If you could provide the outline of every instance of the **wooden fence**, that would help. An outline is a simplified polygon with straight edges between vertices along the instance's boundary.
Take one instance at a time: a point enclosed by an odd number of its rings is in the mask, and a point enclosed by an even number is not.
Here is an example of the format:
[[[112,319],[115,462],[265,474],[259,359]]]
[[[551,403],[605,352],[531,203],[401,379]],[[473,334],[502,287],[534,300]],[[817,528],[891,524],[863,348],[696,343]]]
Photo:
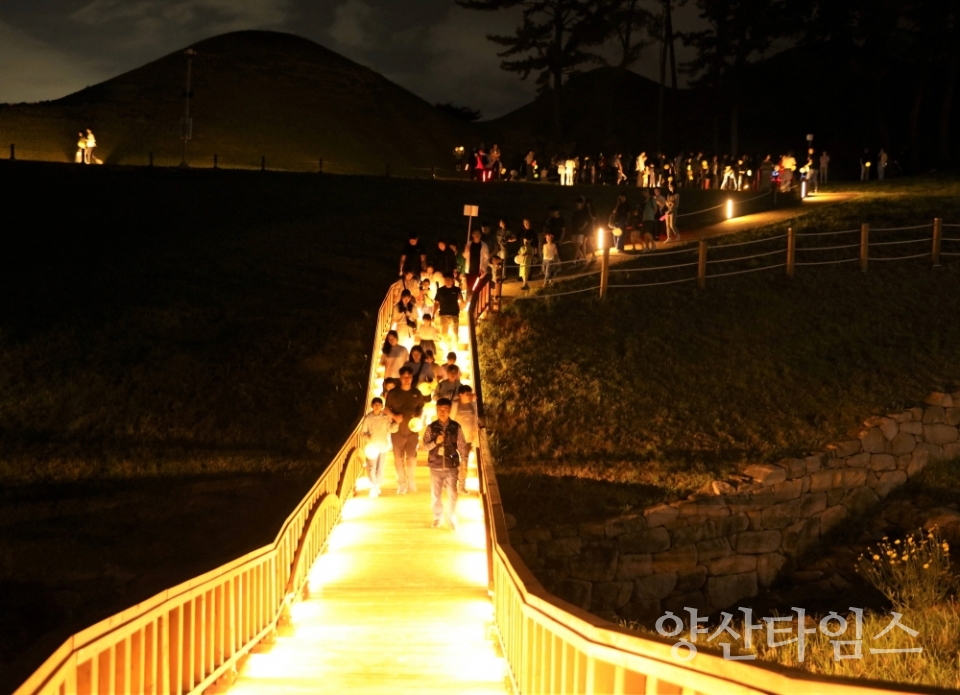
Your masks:
[[[951,690],[819,676],[769,663],[726,660],[720,651],[697,645],[696,656],[677,658],[669,641],[642,637],[557,598],[544,590],[510,543],[492,455],[485,427],[481,427],[477,456],[487,535],[488,564],[496,630],[518,694],[651,695],[877,695],[895,693],[947,693]],[[475,384],[480,385],[480,366],[476,329],[478,323],[494,306],[489,293],[477,292],[469,308]],[[477,389],[478,409],[483,421],[482,393]]]
[[[274,543],[155,596],[70,637],[55,653],[16,690],[14,695],[198,695],[214,685],[229,686],[247,654],[265,640],[268,644],[289,622],[289,605],[306,591],[308,570],[321,552],[347,498],[352,495],[357,478],[364,472],[359,423],[323,474],[283,524]],[[376,360],[384,332],[389,329],[391,307],[386,298],[378,315],[378,324],[372,352],[368,390],[375,387]]]

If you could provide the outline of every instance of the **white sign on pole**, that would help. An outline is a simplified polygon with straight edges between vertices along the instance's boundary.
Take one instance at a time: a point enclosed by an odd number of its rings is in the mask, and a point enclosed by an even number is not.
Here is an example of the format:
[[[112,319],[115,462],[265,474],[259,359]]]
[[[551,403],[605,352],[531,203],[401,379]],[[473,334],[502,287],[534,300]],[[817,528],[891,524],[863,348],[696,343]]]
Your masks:
[[[478,216],[479,212],[479,207],[475,205],[464,205],[464,216],[473,217]]]

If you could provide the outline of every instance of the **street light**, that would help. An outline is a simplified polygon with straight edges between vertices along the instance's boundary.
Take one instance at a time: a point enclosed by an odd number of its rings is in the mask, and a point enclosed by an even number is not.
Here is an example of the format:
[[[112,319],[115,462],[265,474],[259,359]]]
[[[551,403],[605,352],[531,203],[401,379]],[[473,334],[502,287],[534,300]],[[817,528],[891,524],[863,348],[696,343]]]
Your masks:
[[[191,85],[192,69],[192,60],[196,53],[192,48],[184,52],[187,57],[187,63],[184,96],[184,115],[181,120],[181,137],[183,142],[181,168],[188,168],[188,164],[186,159],[187,147],[187,143],[192,137],[192,120],[190,117],[190,101],[192,97]]]

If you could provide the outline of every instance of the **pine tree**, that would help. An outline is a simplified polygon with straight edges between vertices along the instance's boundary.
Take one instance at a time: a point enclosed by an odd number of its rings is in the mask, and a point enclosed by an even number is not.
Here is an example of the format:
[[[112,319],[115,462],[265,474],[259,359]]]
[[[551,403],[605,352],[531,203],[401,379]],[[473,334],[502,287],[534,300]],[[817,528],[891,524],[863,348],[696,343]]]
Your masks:
[[[501,67],[505,70],[518,73],[523,80],[533,73],[537,74],[536,84],[541,92],[551,92],[553,97],[553,125],[555,137],[559,138],[563,135],[562,92],[564,76],[574,72],[582,65],[599,61],[599,56],[587,49],[602,42],[610,3],[603,0],[455,0],[464,8],[485,11],[521,8],[522,22],[511,36],[488,35],[487,39],[505,48],[497,54],[502,58]]]

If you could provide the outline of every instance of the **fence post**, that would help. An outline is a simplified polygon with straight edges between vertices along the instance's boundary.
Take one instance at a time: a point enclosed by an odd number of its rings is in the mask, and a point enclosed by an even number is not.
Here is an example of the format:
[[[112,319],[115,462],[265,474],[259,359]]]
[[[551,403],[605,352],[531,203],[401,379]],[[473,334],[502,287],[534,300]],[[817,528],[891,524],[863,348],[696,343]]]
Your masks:
[[[431,179],[436,179],[436,166],[432,166],[431,169]]]
[[[322,156],[319,160],[319,173],[323,173],[323,159]]]
[[[16,159],[15,152],[15,144],[11,142],[10,147],[10,159],[11,161]]]
[[[607,291],[609,279],[609,263],[610,253],[608,245],[605,243],[602,253],[601,260],[600,296],[601,299],[605,298]]]
[[[942,218],[934,218],[933,225],[933,234],[931,260],[933,266],[940,266],[940,254],[942,234]]]
[[[218,169],[218,155],[216,152],[213,157],[213,167],[214,169]]]
[[[151,150],[149,153],[149,166],[152,167],[154,166],[153,152]]]
[[[787,249],[786,272],[788,277],[794,277],[795,257],[795,251],[796,235],[793,228],[789,227],[787,231]]]
[[[699,243],[698,274],[698,285],[700,289],[705,288],[706,280],[707,252],[707,242],[702,239]]]
[[[869,234],[869,224],[864,222],[861,226],[860,259],[860,268],[862,272],[866,272],[868,267]]]
[[[261,171],[266,171],[266,164],[265,155],[261,155]]]

